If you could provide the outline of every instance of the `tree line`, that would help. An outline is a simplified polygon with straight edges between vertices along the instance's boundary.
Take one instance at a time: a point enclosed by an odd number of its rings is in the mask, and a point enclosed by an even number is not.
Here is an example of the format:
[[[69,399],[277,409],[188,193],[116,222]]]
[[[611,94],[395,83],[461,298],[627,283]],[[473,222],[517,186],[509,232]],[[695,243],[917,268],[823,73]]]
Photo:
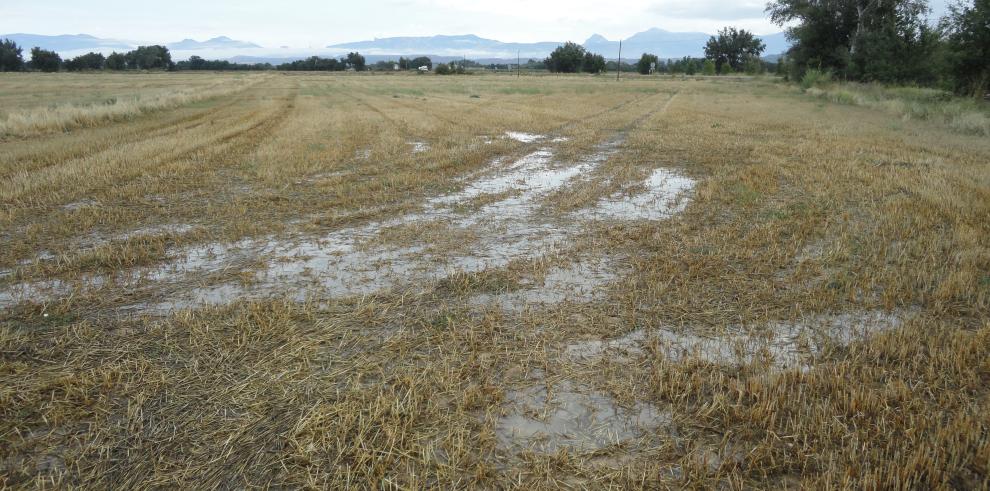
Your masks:
[[[317,56],[312,56],[306,59],[281,64],[275,67],[277,70],[288,71],[343,71],[347,70],[362,71],[366,70],[367,66],[365,57],[356,52],[352,52],[338,59],[332,58],[324,58]]]
[[[121,70],[133,69],[148,70],[211,70],[216,71],[277,70],[340,71],[350,69],[361,71],[367,68],[365,57],[354,51],[339,59],[314,57],[274,66],[269,63],[243,64],[222,60],[207,60],[195,55],[184,61],[174,62],[167,47],[159,45],[141,46],[131,51],[123,53],[114,52],[109,55],[93,52],[63,60],[58,53],[37,47],[30,49],[30,59],[25,62],[22,48],[9,39],[0,39],[0,72],[29,70],[46,72],[69,71]]]
[[[618,64],[571,41],[559,46],[544,61],[529,60],[525,68],[564,73],[600,73],[612,70],[635,70],[641,73],[676,73],[693,74],[758,73],[769,70],[799,81],[813,69],[813,76],[857,81],[936,86],[962,94],[982,96],[990,90],[990,0],[976,0],[951,6],[948,14],[936,23],[929,22],[930,9],[926,0],[771,0],[766,8],[771,20],[784,28],[793,46],[778,63],[766,63],[760,58],[766,46],[747,30],[725,27],[704,46],[705,57],[662,61],[655,54],[644,53],[635,64]],[[239,64],[223,61],[210,61],[195,57],[174,64],[167,48],[159,45],[143,46],[125,53],[90,53],[63,61],[56,52],[35,47],[30,50],[30,60],[25,62],[21,47],[12,41],[0,39],[0,71],[38,70],[48,72],[59,71],[147,69],[335,71],[368,69],[363,56],[353,52],[339,59],[314,57],[274,66],[267,64]],[[396,62],[378,62],[372,68],[386,70],[398,64],[400,70],[435,69],[428,57],[401,58]],[[468,65],[464,61],[444,66],[441,71],[455,73]]]
[[[853,81],[934,86],[961,94],[982,97],[990,92],[990,0],[975,0],[950,6],[948,15],[933,23],[929,18],[930,8],[926,0],[772,0],[767,7],[771,20],[786,29],[786,33],[793,46],[778,62],[767,62],[761,59],[766,45],[751,32],[726,26],[704,46],[705,57],[663,61],[656,54],[642,53],[634,69],[642,74],[658,73],[715,74],[741,73],[754,74],[772,71],[790,79],[801,80],[810,69],[816,78],[834,77]],[[569,73],[582,72],[598,73],[606,70],[627,69],[587,51],[577,43],[569,42],[554,50],[544,63],[548,71]]]
[[[56,72],[63,69],[71,71],[96,70],[155,69],[174,69],[175,65],[167,48],[159,45],[141,46],[134,50],[123,53],[114,52],[106,56],[100,53],[92,52],[69,59],[63,60],[59,54],[53,51],[35,47],[30,50],[30,60],[24,61],[22,48],[9,39],[2,39],[0,43],[0,71],[11,71],[34,70],[45,72]]]
[[[794,44],[785,59],[786,76],[801,80],[809,70],[816,70],[814,76],[832,76],[853,81],[927,85],[950,89],[960,94],[982,97],[990,88],[990,0],[980,0],[952,5],[947,15],[934,24],[927,18],[931,11],[926,0],[836,0],[825,2],[813,0],[774,0],[769,3],[767,9],[772,21],[787,28],[787,35]]]

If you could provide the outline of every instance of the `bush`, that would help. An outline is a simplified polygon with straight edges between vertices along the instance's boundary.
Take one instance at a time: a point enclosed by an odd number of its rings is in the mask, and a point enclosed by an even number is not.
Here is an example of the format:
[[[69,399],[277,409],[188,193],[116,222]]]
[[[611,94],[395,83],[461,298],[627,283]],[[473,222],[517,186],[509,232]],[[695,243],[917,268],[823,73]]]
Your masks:
[[[714,61],[710,59],[703,62],[702,71],[704,75],[712,76],[716,75],[716,65]],[[693,72],[688,72],[689,76]]]
[[[820,70],[815,68],[806,70],[800,82],[802,89],[806,90],[816,86],[827,84],[832,81],[832,74],[830,70]]]
[[[435,69],[435,73],[439,75],[466,74],[465,68],[452,62],[448,64],[438,64]]]
[[[810,86],[804,91],[807,95],[824,99],[837,103],[874,108],[907,120],[925,120],[941,123],[953,131],[966,134],[990,136],[990,113],[983,102],[964,97],[954,97],[951,92],[932,89],[912,87],[888,87],[878,84],[843,83],[820,87]],[[809,69],[809,73],[818,71]]]

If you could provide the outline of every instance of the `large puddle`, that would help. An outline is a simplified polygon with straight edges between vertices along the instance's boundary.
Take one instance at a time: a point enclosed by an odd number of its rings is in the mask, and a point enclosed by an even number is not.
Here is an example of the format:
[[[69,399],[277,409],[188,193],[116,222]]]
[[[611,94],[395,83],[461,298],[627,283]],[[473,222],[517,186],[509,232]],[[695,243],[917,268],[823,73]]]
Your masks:
[[[563,266],[551,268],[537,284],[525,284],[517,290],[504,293],[485,293],[476,295],[469,300],[470,304],[479,307],[495,306],[505,311],[521,312],[530,307],[541,307],[569,302],[574,303],[585,303],[604,300],[607,294],[606,287],[621,278],[624,269],[616,258],[608,256],[581,259]]]
[[[501,448],[513,451],[527,450],[539,453],[554,453],[562,449],[579,452],[595,451],[612,445],[619,445],[644,436],[660,427],[671,424],[671,416],[648,403],[638,402],[628,407],[621,406],[614,399],[603,393],[564,380],[553,384],[543,383],[506,393],[506,413],[497,422],[496,435]]]
[[[658,168],[647,178],[643,184],[645,191],[637,194],[631,194],[623,192],[601,199],[595,208],[588,211],[588,215],[597,219],[618,219],[622,220],[637,219],[648,219],[652,220],[665,218],[681,212],[687,205],[686,194],[694,187],[695,181],[666,168]]]
[[[132,307],[128,310],[159,312],[211,304],[224,304],[240,299],[287,295],[300,300],[313,297],[327,298],[376,293],[395,288],[415,288],[454,274],[503,267],[513,261],[566,252],[591,219],[631,220],[664,218],[682,209],[694,181],[660,168],[645,182],[642,194],[601,200],[595,208],[576,214],[546,212],[546,197],[593,172],[618,151],[623,141],[621,136],[602,142],[588,156],[575,162],[557,162],[554,147],[565,139],[511,132],[506,136],[523,142],[539,143],[537,148],[516,159],[495,159],[487,171],[470,177],[460,191],[426,200],[420,211],[395,218],[337,230],[316,238],[302,236],[274,237],[192,247],[173,253],[174,260],[160,268],[132,270],[112,279],[117,286],[146,290],[157,301]],[[603,286],[617,279],[614,266],[593,258],[551,271],[541,286],[498,300],[506,306],[522,303],[546,303],[597,298]],[[47,301],[70,294],[73,289],[53,280],[10,288],[0,295],[0,307],[26,299]],[[85,281],[90,287],[107,282],[107,277],[92,277]]]
[[[723,333],[705,335],[681,329],[636,330],[613,340],[592,340],[571,344],[564,348],[564,356],[575,362],[593,362],[608,357],[613,360],[641,356],[648,346],[656,349],[656,353],[669,361],[678,363],[693,360],[722,365],[742,365],[761,363],[779,369],[797,368],[804,371],[810,368],[815,357],[821,355],[829,348],[845,346],[855,341],[865,340],[871,335],[898,327],[913,313],[907,311],[891,312],[874,311],[814,316],[792,322],[775,322],[762,326],[747,327],[731,326]]]

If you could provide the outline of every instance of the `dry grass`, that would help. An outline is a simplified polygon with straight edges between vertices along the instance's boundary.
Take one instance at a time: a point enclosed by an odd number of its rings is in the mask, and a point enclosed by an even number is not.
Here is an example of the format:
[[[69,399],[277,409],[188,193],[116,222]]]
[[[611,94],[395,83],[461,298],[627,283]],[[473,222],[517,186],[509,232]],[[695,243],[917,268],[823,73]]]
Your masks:
[[[223,96],[228,96],[265,79],[267,75],[252,74],[239,79],[209,79],[205,85],[202,80],[191,79],[190,84],[170,90],[161,90],[157,87],[146,88],[138,87],[135,94],[116,95],[94,102],[91,93],[84,93],[81,101],[55,102],[45,98],[49,105],[3,112],[0,118],[0,136],[26,136],[65,131],[82,127],[90,127],[135,117],[150,112],[173,108]],[[17,84],[19,77],[13,79],[4,90],[14,94],[19,91]],[[32,92],[36,90],[44,92],[45,88],[30,88]],[[60,75],[54,84],[57,88],[61,79]],[[75,90],[88,90],[87,86]]]
[[[985,102],[971,98],[956,97],[948,92],[932,89],[905,87],[889,87],[851,83],[842,83],[807,89],[809,94],[829,100],[836,103],[858,105],[881,110],[905,120],[928,120],[938,122],[959,133],[975,135],[990,136],[990,109]]]
[[[205,74],[188,83],[237,89],[120,118],[93,119],[67,133],[10,135],[0,145],[0,480],[14,487],[638,488],[986,488],[990,480],[990,142],[927,119],[891,122],[883,110],[820,101],[765,81],[470,76],[458,77],[274,74],[257,80]],[[610,195],[643,193],[643,180],[659,167],[698,181],[683,212],[657,220],[586,220],[581,213]],[[99,92],[126,91],[125,85],[165,86],[158,75],[34,77],[39,91],[82,83]],[[601,425],[649,407],[649,424],[611,444],[570,445],[571,433]],[[576,168],[583,172],[542,194],[532,175],[472,195],[476,183],[511,175],[518,162],[536,162],[545,179]],[[558,447],[505,430],[518,421],[562,423],[567,431],[546,435]],[[342,272],[383,283],[367,292],[351,284],[321,291],[312,281]],[[0,86],[19,87],[10,107],[33,112],[31,82],[20,75],[0,78]],[[895,320],[863,337],[834,335],[875,318]],[[470,254],[488,249],[508,257],[480,268]],[[529,143],[502,137],[507,130],[548,136]],[[363,255],[381,262],[369,268],[335,260]],[[555,234],[563,237],[547,249],[523,245]],[[569,281],[590,286],[593,296],[565,289]],[[466,196],[444,209],[435,197]],[[9,296],[27,284],[35,288],[27,298]]]

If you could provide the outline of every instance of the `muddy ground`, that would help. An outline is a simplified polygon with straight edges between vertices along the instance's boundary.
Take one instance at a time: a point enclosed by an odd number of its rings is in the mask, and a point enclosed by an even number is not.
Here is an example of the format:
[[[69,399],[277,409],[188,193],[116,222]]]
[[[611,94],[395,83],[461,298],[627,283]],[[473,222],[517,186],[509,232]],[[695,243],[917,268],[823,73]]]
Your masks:
[[[897,121],[870,109],[828,104],[772,79],[633,78],[619,83],[595,77],[379,77],[273,74],[227,81],[219,74],[188,82],[215,90],[203,99],[169,99],[158,79],[146,83],[160,104],[131,114],[9,133],[0,139],[0,240],[0,407],[0,482],[15,486],[150,487],[154,486],[594,488],[603,487],[979,487],[988,485],[990,307],[990,142],[927,122]],[[94,95],[68,75],[38,85],[66,84],[62,96],[83,112]],[[19,75],[0,83],[30,90]],[[121,89],[110,76],[97,94]]]

